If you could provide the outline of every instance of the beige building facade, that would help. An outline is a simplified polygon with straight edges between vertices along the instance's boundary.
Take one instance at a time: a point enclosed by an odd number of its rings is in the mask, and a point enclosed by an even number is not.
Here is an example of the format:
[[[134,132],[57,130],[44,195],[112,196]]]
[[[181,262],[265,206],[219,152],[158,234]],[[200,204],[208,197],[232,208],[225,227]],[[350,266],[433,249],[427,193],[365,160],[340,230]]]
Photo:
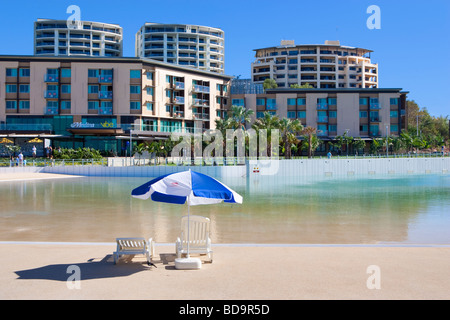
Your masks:
[[[167,138],[171,132],[198,132],[215,128],[215,120],[221,116],[229,103],[229,85],[230,77],[156,61],[137,58],[47,57],[27,56],[0,56],[0,134],[9,139],[23,135],[47,138],[65,146],[76,141],[88,146],[120,152],[131,133],[136,141],[140,141]]]
[[[328,41],[320,45],[295,45],[294,41],[282,41],[280,46],[259,49],[255,49],[255,60],[251,65],[251,75],[253,83],[263,83],[266,78],[274,79],[280,88],[288,88],[292,85],[303,85],[308,84],[315,88],[329,89],[336,88],[378,88],[378,65],[370,61],[371,50],[340,45],[340,41]]]

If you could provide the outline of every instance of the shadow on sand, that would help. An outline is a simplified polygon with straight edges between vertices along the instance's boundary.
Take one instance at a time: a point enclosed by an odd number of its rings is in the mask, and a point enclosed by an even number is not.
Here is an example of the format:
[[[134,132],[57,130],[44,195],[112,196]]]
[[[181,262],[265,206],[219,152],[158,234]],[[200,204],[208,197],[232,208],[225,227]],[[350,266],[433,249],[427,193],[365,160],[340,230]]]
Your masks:
[[[135,261],[132,262],[131,259],[120,259],[116,265],[112,264],[112,255],[108,255],[99,261],[94,261],[98,259],[90,259],[86,262],[69,264],[57,264],[49,265],[33,269],[23,270],[14,272],[18,275],[17,279],[34,280],[43,280],[66,281],[73,273],[73,266],[79,267],[79,272],[80,280],[101,279],[119,277],[125,277],[139,272],[152,270],[154,268],[147,265],[147,262]]]

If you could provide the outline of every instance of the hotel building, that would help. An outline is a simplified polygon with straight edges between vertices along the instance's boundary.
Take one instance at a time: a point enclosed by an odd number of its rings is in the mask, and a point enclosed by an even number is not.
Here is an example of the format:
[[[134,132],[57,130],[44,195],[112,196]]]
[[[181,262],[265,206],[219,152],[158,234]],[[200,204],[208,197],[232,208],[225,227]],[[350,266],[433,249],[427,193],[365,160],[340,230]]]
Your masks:
[[[224,74],[224,31],[218,28],[194,25],[174,24],[145,23],[136,34],[135,43],[136,57],[149,58],[163,62],[196,68],[202,70]]]
[[[74,28],[68,28],[66,20],[38,19],[34,25],[34,55],[41,56],[79,56],[118,57],[122,56],[123,51],[122,44],[123,30],[119,25],[96,22],[84,21],[79,21]]]
[[[243,106],[254,111],[252,122],[257,118],[263,117],[264,112],[268,112],[281,118],[299,119],[303,125],[317,128],[317,135],[323,140],[332,140],[337,136],[347,132],[349,136],[360,137],[365,140],[371,140],[378,137],[383,137],[387,135],[398,136],[406,126],[406,102],[407,92],[394,88],[383,89],[379,88],[375,89],[360,88],[354,89],[296,89],[290,88],[266,90],[266,93],[256,94],[235,94],[232,86],[231,91],[231,104]]]
[[[263,83],[265,79],[271,78],[277,82],[279,88],[289,88],[292,84],[302,85],[309,84],[315,88],[327,89],[338,88],[378,88],[378,65],[371,62],[370,56],[371,50],[345,46],[341,46],[339,41],[327,41],[321,45],[295,45],[294,41],[281,41],[281,46],[271,47],[254,50],[256,59],[251,65],[251,80],[256,83]]]
[[[215,119],[219,118],[228,107],[229,99],[229,76],[179,66],[143,58],[48,57],[32,56],[0,56],[0,136],[7,138],[22,146],[25,153],[32,147],[25,142],[35,137],[51,140],[53,146],[70,147],[91,147],[101,150],[123,153],[132,133],[133,142],[168,138],[171,132],[197,132],[202,130],[215,128]]]

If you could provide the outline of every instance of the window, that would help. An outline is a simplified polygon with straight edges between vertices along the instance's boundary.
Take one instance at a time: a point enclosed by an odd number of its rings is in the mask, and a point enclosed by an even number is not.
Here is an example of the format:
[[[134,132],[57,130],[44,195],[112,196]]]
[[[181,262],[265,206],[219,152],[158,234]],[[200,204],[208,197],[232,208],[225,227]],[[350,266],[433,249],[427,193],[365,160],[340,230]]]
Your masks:
[[[170,112],[170,105],[166,105],[166,112]]]
[[[329,125],[329,131],[332,132],[336,132],[337,130],[337,125]]]
[[[47,100],[47,107],[58,108],[58,101],[51,100]]]
[[[297,101],[297,105],[306,105],[306,99],[304,98],[298,98]]]
[[[390,105],[398,105],[398,98],[390,98]]]
[[[19,102],[19,108],[22,109],[30,109],[30,101],[28,100],[22,100],[20,101]]]
[[[360,118],[367,118],[368,114],[367,111],[360,111],[359,114],[360,114]]]
[[[130,101],[130,110],[140,110],[141,108],[140,101]]]
[[[141,70],[130,70],[130,78],[135,79],[140,79],[141,77]]]
[[[61,77],[64,78],[70,78],[71,76],[71,69],[67,68],[63,68],[62,70],[61,68]]]
[[[30,69],[28,68],[23,68],[19,69],[19,76],[22,77],[29,77],[30,75]]]
[[[17,91],[17,85],[7,84],[6,87],[6,93],[16,93]]]
[[[296,112],[294,111],[288,111],[287,113],[287,117],[291,119],[294,118],[296,118]]]
[[[368,103],[368,99],[366,98],[360,98],[359,101],[360,105],[367,105]]]
[[[88,85],[88,93],[91,94],[97,94],[99,90],[99,86],[97,85]]]
[[[61,101],[61,109],[64,110],[70,110],[71,108],[71,101],[65,100],[66,101]]]
[[[7,100],[6,103],[6,109],[16,109],[17,107],[17,101],[15,100]]]
[[[65,85],[61,85],[61,93],[63,93],[67,94],[71,93],[71,85],[63,84]]]
[[[140,86],[136,85],[131,85],[130,88],[130,93],[133,94],[139,94],[141,93],[141,89]]]
[[[97,69],[89,69],[88,72],[88,77],[91,78],[97,78],[99,73]]]
[[[244,101],[244,99],[232,99],[232,105],[241,106],[245,107],[243,106],[245,106]]]
[[[300,118],[306,118],[306,111],[298,111],[297,113],[297,117]]]
[[[153,103],[147,102],[146,105],[147,111],[153,111]]]
[[[268,97],[267,102],[266,109],[269,110],[277,110],[276,103],[276,99],[269,99]]]
[[[15,68],[7,68],[6,71],[6,77],[17,77],[17,69]]]
[[[153,80],[153,73],[151,72],[147,72],[146,74],[147,80]]]
[[[19,92],[22,93],[29,93],[30,91],[30,85],[26,84],[23,84],[19,85]]]
[[[146,90],[148,95],[153,95],[154,94],[154,90],[153,87],[147,87]]]
[[[263,118],[264,117],[264,113],[262,112],[257,112],[256,117],[259,118]]]
[[[58,69],[47,69],[47,73],[48,75],[52,75],[56,77],[58,76]]]
[[[329,118],[337,118],[337,111],[329,111]]]
[[[263,98],[257,98],[256,101],[256,105],[259,106],[264,106],[265,104],[265,99]]]
[[[377,125],[370,125],[370,130],[372,134],[377,135],[379,134],[379,126]]]
[[[390,127],[390,131],[393,132],[398,132],[398,125],[391,125]]]
[[[368,125],[360,125],[360,131],[363,132],[367,132],[368,130]]]
[[[296,104],[296,99],[294,98],[288,98],[287,101],[287,105],[290,106],[295,106]]]
[[[393,110],[391,111],[390,112],[390,117],[393,118],[398,118],[398,111],[394,110]]]
[[[337,99],[335,98],[329,98],[328,100],[328,104],[331,105],[336,105],[337,103]]]
[[[99,107],[99,101],[88,101],[88,109],[91,110],[97,110]]]

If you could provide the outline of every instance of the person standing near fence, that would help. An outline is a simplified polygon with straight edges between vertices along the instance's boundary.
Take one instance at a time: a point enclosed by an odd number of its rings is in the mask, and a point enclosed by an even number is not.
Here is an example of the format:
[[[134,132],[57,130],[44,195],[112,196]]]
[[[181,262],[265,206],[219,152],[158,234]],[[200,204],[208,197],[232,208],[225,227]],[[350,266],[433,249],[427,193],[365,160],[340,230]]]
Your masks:
[[[24,160],[22,152],[20,152],[18,158],[18,163],[19,161],[18,165],[20,166],[23,166],[23,158]]]
[[[33,158],[37,158],[36,157],[37,150],[35,145],[33,145],[32,150],[32,154]]]

